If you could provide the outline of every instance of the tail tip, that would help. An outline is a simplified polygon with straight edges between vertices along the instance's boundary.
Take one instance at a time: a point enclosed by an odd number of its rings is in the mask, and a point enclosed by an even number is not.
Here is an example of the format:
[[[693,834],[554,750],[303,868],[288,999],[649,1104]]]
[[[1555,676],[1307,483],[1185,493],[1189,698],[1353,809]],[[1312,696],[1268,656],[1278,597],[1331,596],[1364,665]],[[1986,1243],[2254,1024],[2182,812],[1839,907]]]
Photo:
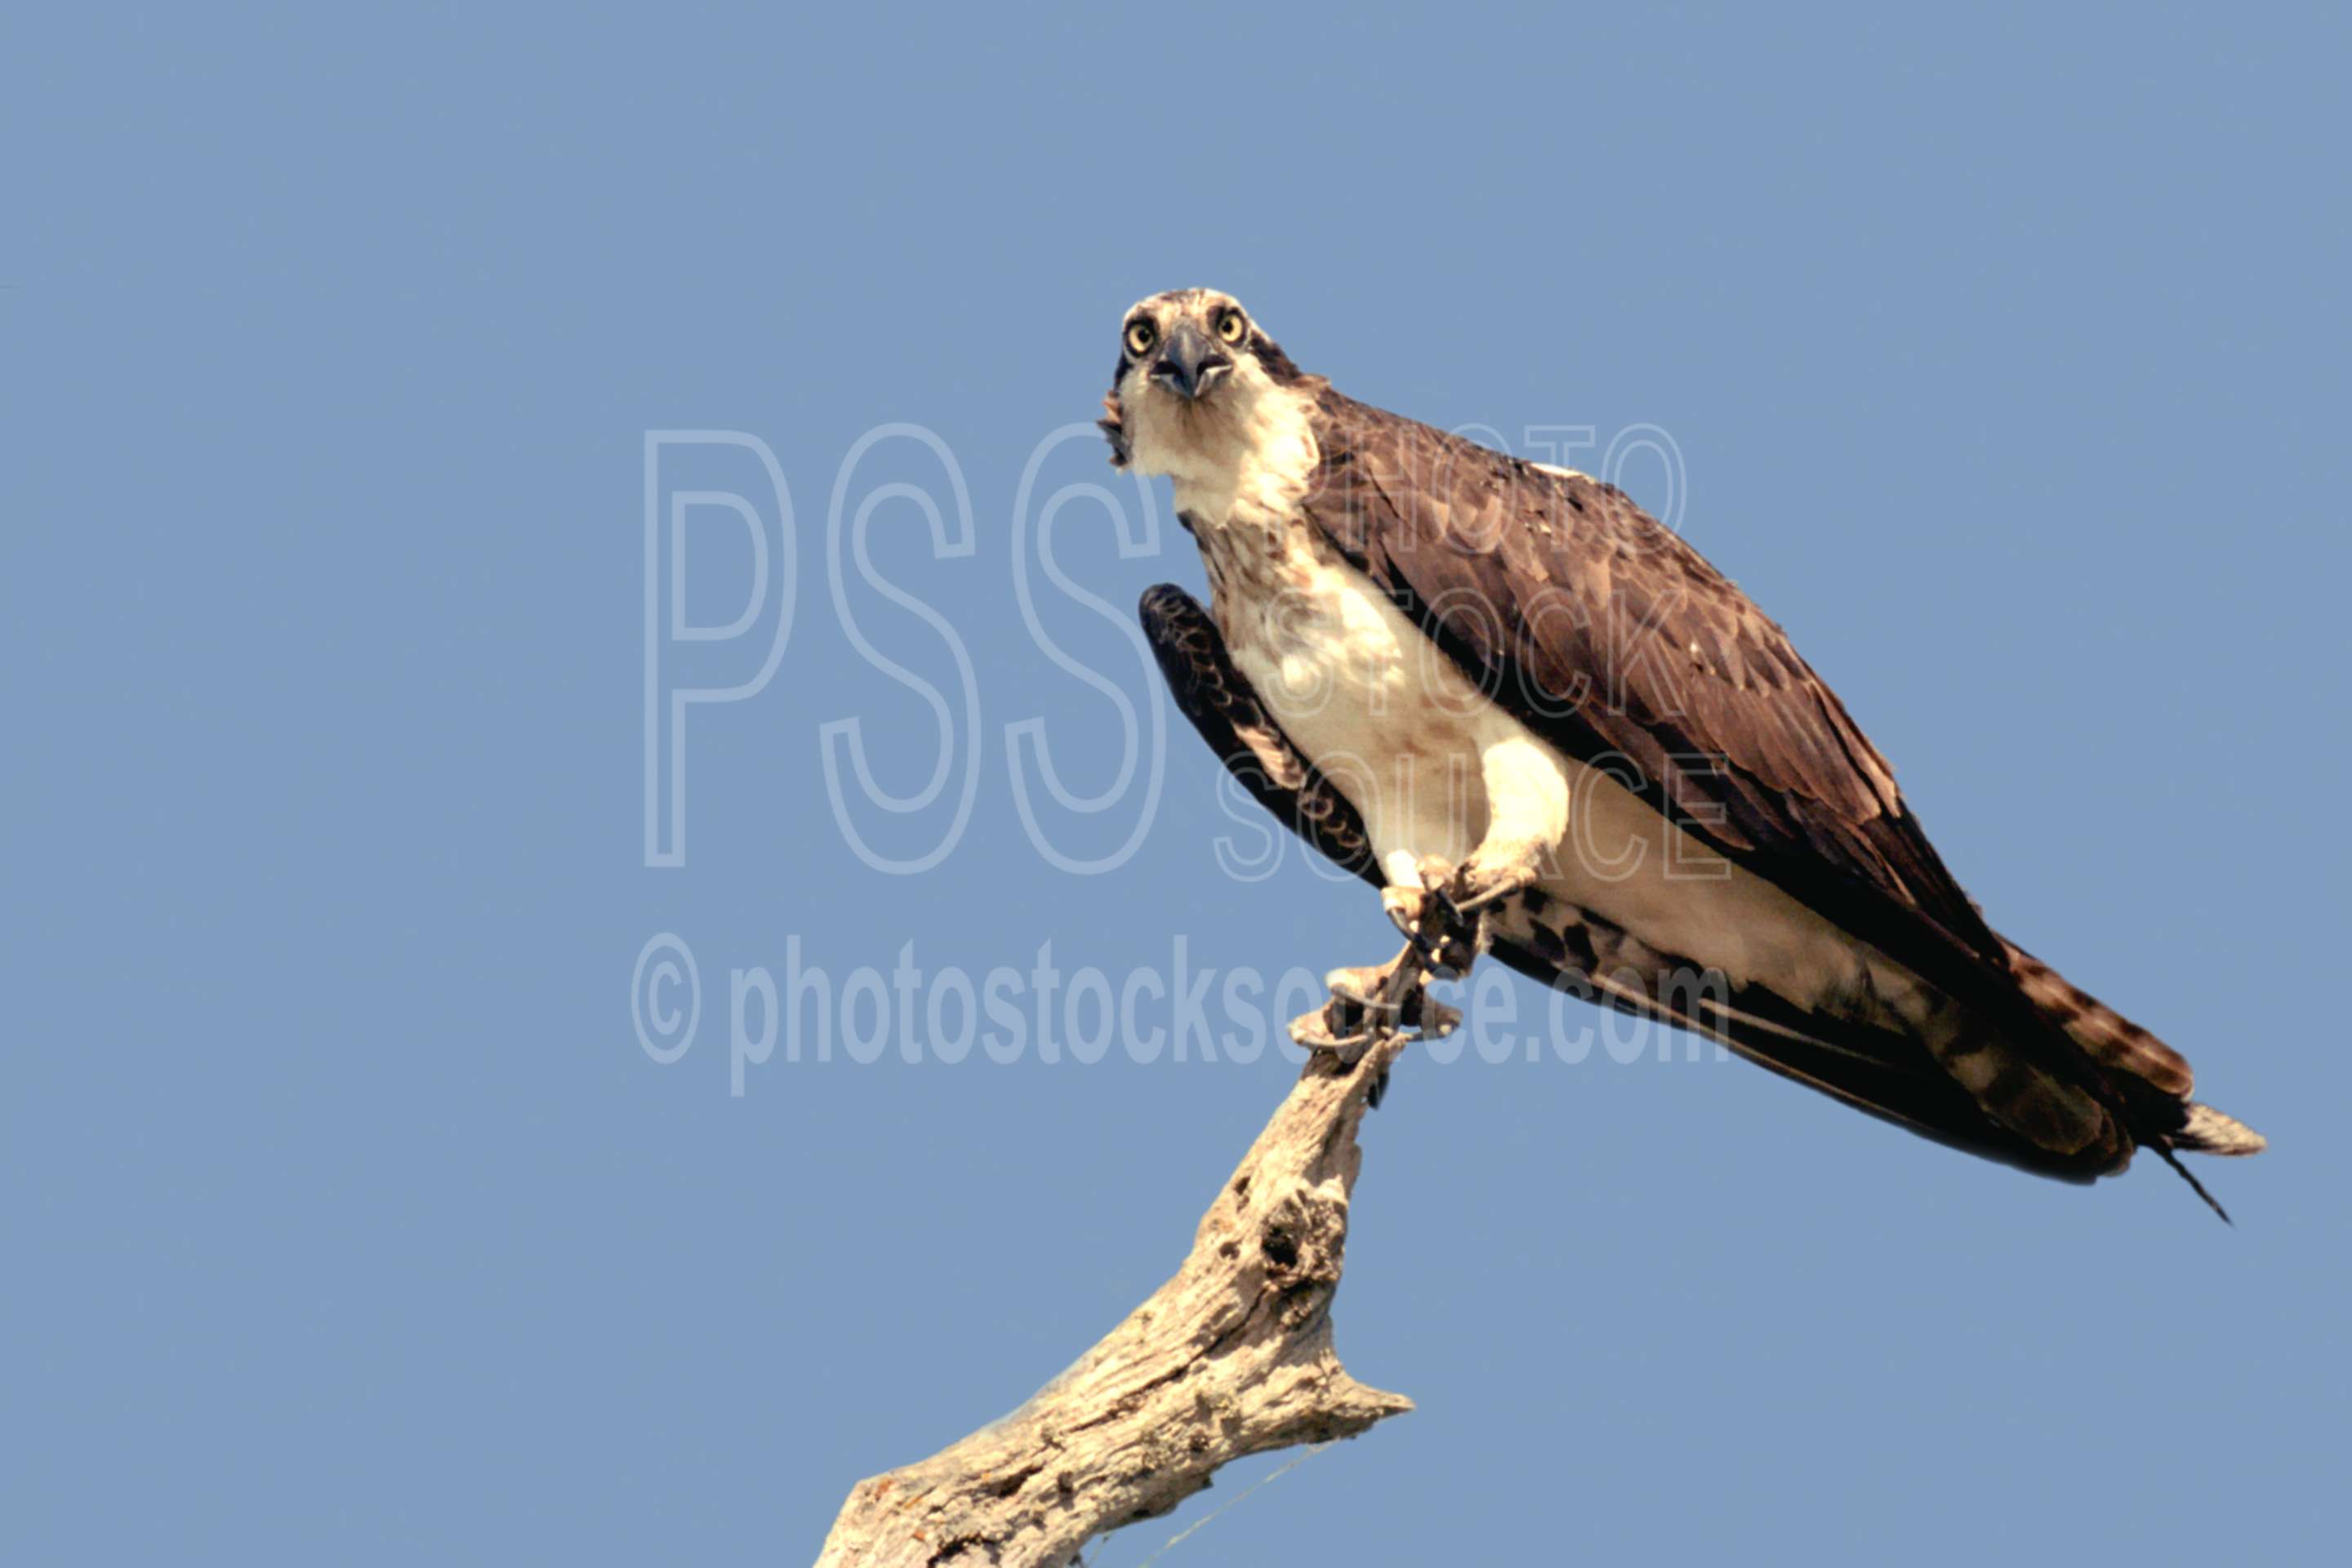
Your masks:
[[[2181,1127],[2168,1135],[2174,1149],[2227,1157],[2240,1157],[2259,1153],[2268,1147],[2266,1137],[2235,1119],[2201,1103],[2191,1102],[2187,1108],[2187,1117]]]

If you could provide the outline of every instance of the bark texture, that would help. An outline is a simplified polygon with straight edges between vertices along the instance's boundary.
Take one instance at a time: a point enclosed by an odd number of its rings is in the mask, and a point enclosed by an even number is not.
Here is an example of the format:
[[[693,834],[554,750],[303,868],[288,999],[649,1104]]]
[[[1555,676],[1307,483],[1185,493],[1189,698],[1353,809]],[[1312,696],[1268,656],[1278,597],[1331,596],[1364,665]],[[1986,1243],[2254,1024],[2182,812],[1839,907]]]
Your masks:
[[[1334,1348],[1329,1310],[1341,1274],[1351,1192],[1361,1163],[1357,1136],[1369,1095],[1407,1038],[1392,1035],[1372,1040],[1353,1071],[1318,1052],[1202,1218],[1192,1250],[1172,1278],[1070,1368],[1011,1415],[922,1461],[861,1482],[853,1489],[824,1546],[819,1568],[1066,1564],[1096,1535],[1166,1513],[1207,1485],[1216,1468],[1250,1454],[1357,1434],[1412,1406],[1410,1399],[1360,1384],[1345,1371]]]

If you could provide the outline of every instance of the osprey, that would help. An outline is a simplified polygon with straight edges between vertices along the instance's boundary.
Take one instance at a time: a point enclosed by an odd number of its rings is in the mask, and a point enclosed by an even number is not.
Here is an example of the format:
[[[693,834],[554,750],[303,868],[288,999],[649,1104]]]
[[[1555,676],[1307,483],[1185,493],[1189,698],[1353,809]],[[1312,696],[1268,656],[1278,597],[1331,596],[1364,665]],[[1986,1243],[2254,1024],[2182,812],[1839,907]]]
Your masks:
[[[1322,852],[1376,886],[1408,944],[1389,964],[1333,971],[1330,1005],[1291,1026],[1302,1045],[1345,1049],[1375,1026],[1443,1031],[1459,1017],[1421,994],[1428,974],[1458,974],[1485,951],[1533,978],[1713,1039],[1765,1067],[1935,1140],[2041,1174],[2084,1183],[2125,1168],[2136,1148],[2247,1155],[2265,1140],[2195,1100],[2184,1058],[1991,930],[1933,849],[1882,757],[1778,626],[1692,549],[1609,483],[1514,458],[1350,399],[1297,367],[1229,295],[1192,289],[1150,297],[1127,312],[1103,426],[1117,466],[1171,479],[1178,516],[1199,545],[1213,594],[1209,611],[1172,584],[1145,594],[1140,617],[1178,705],[1247,791]]]

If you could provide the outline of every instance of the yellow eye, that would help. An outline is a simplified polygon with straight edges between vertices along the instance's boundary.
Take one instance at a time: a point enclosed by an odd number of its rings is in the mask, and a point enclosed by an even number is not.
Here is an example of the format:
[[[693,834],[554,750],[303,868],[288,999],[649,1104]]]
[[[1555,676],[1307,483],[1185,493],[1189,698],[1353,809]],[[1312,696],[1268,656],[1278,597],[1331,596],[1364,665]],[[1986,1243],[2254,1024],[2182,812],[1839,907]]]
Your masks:
[[[1127,346],[1131,353],[1139,356],[1150,352],[1157,340],[1157,329],[1149,320],[1139,320],[1129,324],[1125,336]]]
[[[1229,310],[1221,316],[1216,324],[1217,335],[1227,344],[1238,344],[1243,341],[1246,329],[1244,318],[1238,310]]]

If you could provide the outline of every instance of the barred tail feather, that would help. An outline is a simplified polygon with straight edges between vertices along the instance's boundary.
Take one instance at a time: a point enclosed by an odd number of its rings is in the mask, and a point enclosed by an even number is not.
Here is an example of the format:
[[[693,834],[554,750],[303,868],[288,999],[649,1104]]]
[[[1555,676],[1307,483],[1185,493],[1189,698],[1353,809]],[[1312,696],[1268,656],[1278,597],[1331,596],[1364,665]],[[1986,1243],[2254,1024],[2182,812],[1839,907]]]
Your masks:
[[[1985,994],[1958,999],[1963,1005],[1993,1003],[1989,1027],[1931,1038],[1793,1006],[1759,984],[1726,989],[1720,995],[1666,983],[1665,964],[1612,972],[1599,957],[1582,912],[1562,910],[1560,921],[1528,920],[1522,930],[1495,933],[1494,957],[1547,986],[1576,980],[1587,1000],[1691,1030],[1790,1079],[1935,1141],[2043,1175],[2083,1184],[2123,1168],[2137,1144],[2180,1170],[2175,1151],[2247,1155],[2265,1147],[2261,1134],[2189,1098],[2194,1081],[2187,1061],[2160,1040],[2071,984],[2032,955],[2006,942],[2007,976],[1970,969]],[[1230,659],[1210,614],[1181,588],[1162,584],[1143,595],[1139,616],[1176,705],[1249,794],[1339,866],[1381,887],[1381,872],[1356,807],[1289,741]],[[2086,1139],[2082,1100],[2097,1117],[2102,1135]],[[2070,1060],[2053,1028],[2082,1054]]]
[[[2242,1157],[2262,1152],[2268,1144],[2264,1136],[2231,1117],[2189,1098],[2194,1078],[2187,1060],[2158,1038],[2072,984],[2045,963],[2003,939],[2012,971],[2024,993],[2046,1017],[2058,1026],[2116,1085],[2135,1112],[2134,1133],[2142,1142],[2158,1148],[2170,1164],[2173,1151]]]
[[[2023,993],[2044,1016],[2060,1027],[2110,1077],[2122,1073],[2172,1099],[2185,1099],[2194,1084],[2189,1062],[2158,1037],[2072,984],[2048,965],[2003,938],[2011,966]]]

